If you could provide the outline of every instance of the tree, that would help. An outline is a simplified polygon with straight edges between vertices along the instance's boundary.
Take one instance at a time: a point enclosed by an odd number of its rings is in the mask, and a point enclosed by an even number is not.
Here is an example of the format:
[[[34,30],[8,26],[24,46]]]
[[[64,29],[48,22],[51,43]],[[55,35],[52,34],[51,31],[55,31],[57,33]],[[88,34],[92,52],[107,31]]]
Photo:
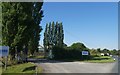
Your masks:
[[[42,16],[43,17],[42,15],[43,13],[41,9],[43,3],[41,2],[38,3],[34,2],[35,3],[31,2],[26,2],[28,3],[24,2],[3,2],[2,5],[2,10],[3,8],[2,15],[2,36],[3,34],[2,41],[3,39],[2,45],[6,45],[10,47],[10,56],[11,54],[12,58],[15,58],[15,54],[16,52],[19,53],[21,51],[27,55],[28,50],[28,46],[31,45],[31,42],[32,44],[34,40],[34,44],[30,47],[36,46],[33,48],[37,48],[38,47],[39,37],[40,35],[39,34],[41,31],[41,26],[39,26]],[[24,45],[24,49],[23,47]]]
[[[62,47],[64,43],[63,40],[64,40],[63,27],[62,23],[60,23],[59,28],[59,46]]]
[[[67,48],[67,43],[66,45],[64,42],[63,47]]]
[[[101,53],[101,49],[99,48],[96,50],[100,53]]]
[[[55,46],[63,47],[64,43],[63,42],[64,36],[63,27],[62,23],[58,23],[57,21],[55,25],[55,22],[50,22],[51,23],[47,23],[46,26],[44,34],[44,41],[43,39],[44,43],[45,52],[50,52],[48,50],[53,48]]]
[[[105,55],[106,54],[111,52],[107,49],[103,49],[102,51]]]
[[[59,29],[59,24],[60,23],[56,22],[55,29],[55,35],[54,33],[55,37],[54,39],[55,39],[54,43],[57,47],[58,46],[59,40],[59,34],[58,27]]]
[[[28,43],[29,45],[29,49],[31,54],[33,55],[34,52],[38,52],[39,43],[40,37],[40,33],[42,30],[42,26],[41,28],[40,23],[42,19],[43,15],[43,11],[41,10],[42,8],[43,3],[39,2],[35,2],[33,6],[32,16],[34,21],[34,25],[33,23],[34,26],[32,28],[32,33],[31,31],[32,34]]]
[[[90,51],[90,55],[95,56],[97,56],[99,54],[98,50],[94,49],[91,49]]]
[[[82,51],[87,49],[87,47],[82,43],[81,43],[77,42],[79,43],[73,43],[71,46],[71,48],[76,49]]]
[[[47,48],[49,41],[48,36],[49,38],[48,31],[48,24],[47,22],[44,34],[44,40],[43,38],[44,43],[44,47],[46,51],[47,49]]]
[[[24,3],[21,3],[17,2],[19,3],[12,2],[14,3],[7,2],[9,3],[2,3],[2,10],[3,8],[2,15],[2,30],[3,28],[2,33],[3,36],[2,39],[3,40],[2,45],[6,45],[10,47],[10,56],[11,54],[13,59],[15,56],[15,46],[17,46],[21,44],[22,42],[23,44],[23,36],[27,28],[26,21],[28,21],[28,18],[30,19],[29,20],[31,19],[30,16],[29,18],[27,13],[28,12],[26,12],[24,7]],[[29,8],[26,10],[29,11]],[[24,43],[26,42],[25,40]]]
[[[114,49],[112,50],[111,51],[111,55],[117,55],[118,53],[119,52],[115,49]]]

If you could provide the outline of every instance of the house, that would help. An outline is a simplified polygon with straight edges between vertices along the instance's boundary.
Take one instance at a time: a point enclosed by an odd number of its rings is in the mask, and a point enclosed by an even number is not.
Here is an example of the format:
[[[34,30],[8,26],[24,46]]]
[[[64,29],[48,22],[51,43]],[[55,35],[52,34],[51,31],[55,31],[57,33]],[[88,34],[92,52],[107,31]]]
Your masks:
[[[39,52],[44,52],[44,47],[40,45],[39,48]]]
[[[101,53],[101,56],[109,56],[111,54],[107,53]]]
[[[101,52],[101,56],[104,56],[106,54],[102,53]]]

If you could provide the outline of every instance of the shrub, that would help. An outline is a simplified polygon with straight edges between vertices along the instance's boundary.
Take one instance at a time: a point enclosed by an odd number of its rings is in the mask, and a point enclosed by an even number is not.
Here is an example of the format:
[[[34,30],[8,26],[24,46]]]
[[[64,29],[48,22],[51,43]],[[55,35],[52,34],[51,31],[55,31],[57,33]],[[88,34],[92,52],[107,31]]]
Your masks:
[[[81,60],[90,59],[90,57],[88,56],[82,56],[82,51],[78,49],[70,48],[65,48],[57,47],[57,46],[52,48],[54,49],[52,51],[54,52],[52,52],[54,56],[53,60],[54,59],[77,59]]]

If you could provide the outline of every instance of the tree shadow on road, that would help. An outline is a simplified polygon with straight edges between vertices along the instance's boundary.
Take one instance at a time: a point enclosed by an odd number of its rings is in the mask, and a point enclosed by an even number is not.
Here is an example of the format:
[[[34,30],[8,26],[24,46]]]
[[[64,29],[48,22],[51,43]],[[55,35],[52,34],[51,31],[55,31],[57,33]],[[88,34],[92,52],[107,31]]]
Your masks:
[[[77,59],[75,60],[66,60],[68,59],[60,60],[55,60],[43,59],[37,59],[31,60],[33,59],[28,59],[29,62],[40,63],[59,63],[70,62],[81,61]]]

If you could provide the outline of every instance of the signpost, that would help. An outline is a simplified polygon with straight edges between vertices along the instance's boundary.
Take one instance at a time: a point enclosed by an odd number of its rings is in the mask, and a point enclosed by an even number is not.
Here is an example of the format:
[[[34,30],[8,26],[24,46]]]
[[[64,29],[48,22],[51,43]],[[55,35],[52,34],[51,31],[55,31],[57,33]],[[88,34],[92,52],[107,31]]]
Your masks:
[[[0,57],[5,57],[5,69],[7,69],[7,57],[9,53],[9,46],[0,46]]]
[[[82,57],[87,57],[88,60],[88,58],[89,52],[87,51],[82,51]]]
[[[9,47],[7,46],[0,46],[0,57],[8,56],[9,51]]]
[[[82,51],[82,55],[89,55],[89,52],[87,51]]]

